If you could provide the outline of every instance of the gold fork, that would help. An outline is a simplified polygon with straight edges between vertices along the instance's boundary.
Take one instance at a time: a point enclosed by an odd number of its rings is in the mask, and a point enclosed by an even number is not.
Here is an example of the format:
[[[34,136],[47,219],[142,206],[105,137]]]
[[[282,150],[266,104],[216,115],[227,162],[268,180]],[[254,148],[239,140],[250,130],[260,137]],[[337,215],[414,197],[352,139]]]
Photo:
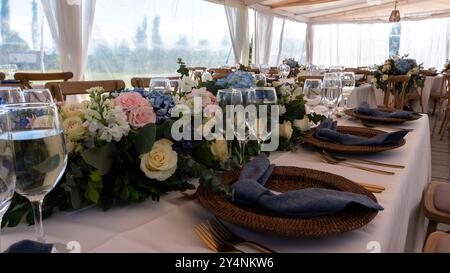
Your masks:
[[[194,231],[199,239],[204,243],[205,243],[208,248],[215,252],[220,253],[244,253],[243,251],[239,250],[233,246],[224,242],[225,241],[221,240],[212,234],[208,227],[204,224],[200,224],[194,228]]]
[[[339,157],[325,150],[323,150],[323,154],[324,154],[333,159],[337,161],[345,162],[346,161],[352,161],[367,164],[371,165],[378,166],[393,168],[401,169],[405,169],[405,166],[391,164],[387,164],[374,161],[372,161],[360,158],[355,158],[357,157],[352,158],[346,157],[347,158]]]
[[[233,246],[248,245],[253,247],[256,249],[265,253],[276,253],[275,251],[263,245],[256,242],[246,240],[242,238],[235,234],[229,229],[218,219],[216,220],[218,221],[212,221],[208,220],[209,227],[211,228],[210,230],[218,237],[222,240],[229,244]]]
[[[323,154],[319,153],[316,152],[315,155],[324,162],[333,165],[338,165],[340,164],[349,167],[374,173],[385,175],[395,175],[395,173],[393,172],[389,172],[381,170],[365,167],[350,163],[336,161],[329,157]]]

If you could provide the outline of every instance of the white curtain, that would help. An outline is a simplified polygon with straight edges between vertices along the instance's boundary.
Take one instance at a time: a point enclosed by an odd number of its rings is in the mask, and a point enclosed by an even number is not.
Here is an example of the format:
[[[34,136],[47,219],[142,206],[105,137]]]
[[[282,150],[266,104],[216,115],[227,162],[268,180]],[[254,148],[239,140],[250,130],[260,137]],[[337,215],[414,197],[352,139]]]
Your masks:
[[[306,45],[307,26],[305,23],[301,23],[286,19],[285,19],[283,35],[282,40],[282,48],[278,62],[278,65],[282,60],[292,58],[303,64],[306,62],[306,52],[307,54]]]
[[[225,10],[227,17],[231,40],[232,40],[233,49],[235,57],[235,62],[241,64],[247,64],[249,60],[249,26],[248,9],[245,5],[241,5],[235,7],[225,6]]]
[[[269,64],[272,66],[278,66],[280,63],[281,55],[283,48],[284,33],[286,19],[278,17],[275,17],[273,21],[273,28],[271,46],[271,51],[269,60]]]
[[[389,35],[391,28],[391,24],[334,24],[330,25],[314,25],[314,32],[313,57],[313,63],[317,65],[331,66],[334,65],[350,67],[367,66],[373,64],[379,64],[389,57]]]
[[[449,30],[450,19],[446,18],[441,19],[435,19],[420,21],[410,21],[402,22],[402,27],[400,47],[400,55],[409,54],[411,58],[416,59],[419,63],[423,63],[426,68],[430,68],[433,67],[439,70],[441,70],[445,62],[449,56],[448,54]]]
[[[61,68],[65,71],[70,71],[74,73],[74,80],[83,80],[86,68],[86,64],[87,56],[94,18],[96,2],[96,0],[69,0],[65,1],[59,0],[41,0],[44,10],[52,35],[59,52],[61,60]]]
[[[274,20],[274,15],[272,14],[259,11],[256,11],[255,30],[255,64],[257,65],[264,64],[268,64],[270,60],[272,41],[273,30]]]

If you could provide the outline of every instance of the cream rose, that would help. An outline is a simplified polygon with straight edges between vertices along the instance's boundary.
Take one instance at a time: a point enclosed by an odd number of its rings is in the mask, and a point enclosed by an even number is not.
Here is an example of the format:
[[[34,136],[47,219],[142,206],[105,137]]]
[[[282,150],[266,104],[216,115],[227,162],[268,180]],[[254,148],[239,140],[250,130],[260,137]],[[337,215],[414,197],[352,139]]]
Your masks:
[[[305,119],[299,120],[294,121],[294,127],[301,131],[301,132],[305,132],[309,130],[310,130],[310,122],[308,118],[308,117],[303,118]]]
[[[280,137],[283,137],[289,140],[292,138],[293,132],[292,123],[289,121],[287,121],[280,125],[279,130]]]
[[[389,75],[383,75],[382,79],[383,81],[387,81],[389,79]]]
[[[83,118],[84,116],[84,110],[88,108],[87,107],[85,103],[80,103],[72,102],[74,103],[69,103],[63,106],[62,108],[62,112],[64,116],[64,117],[68,118],[73,117],[78,117]]]
[[[69,140],[73,141],[74,140],[79,140],[83,138],[86,134],[87,130],[83,125],[83,121],[80,117],[74,116],[75,117],[68,118],[63,121],[63,127],[65,135],[67,136]]]
[[[217,160],[223,162],[229,159],[230,157],[229,151],[228,148],[228,144],[226,140],[216,140],[216,141],[212,143],[210,148],[211,152]]]
[[[141,155],[141,162],[140,167],[147,177],[153,179],[160,181],[165,181],[172,176],[175,172],[177,168],[178,158],[177,154],[172,148],[173,143],[167,139],[163,139],[156,142],[155,143],[152,149],[149,153]]]

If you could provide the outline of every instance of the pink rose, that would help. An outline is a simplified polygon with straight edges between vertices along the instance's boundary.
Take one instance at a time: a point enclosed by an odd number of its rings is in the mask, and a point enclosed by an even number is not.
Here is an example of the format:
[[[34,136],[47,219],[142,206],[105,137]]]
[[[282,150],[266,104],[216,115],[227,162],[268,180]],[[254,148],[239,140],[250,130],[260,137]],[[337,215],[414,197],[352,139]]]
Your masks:
[[[212,93],[208,91],[208,95],[211,101],[211,105],[217,105],[217,99]]]
[[[134,108],[131,110],[128,117],[130,125],[134,128],[141,128],[148,124],[155,123],[156,121],[156,115],[152,107],[150,106],[141,106],[143,107]]]
[[[139,93],[122,93],[121,95],[114,100],[114,104],[122,107],[125,112],[129,112],[135,108],[145,107],[149,107],[151,106],[149,102],[142,97]]]

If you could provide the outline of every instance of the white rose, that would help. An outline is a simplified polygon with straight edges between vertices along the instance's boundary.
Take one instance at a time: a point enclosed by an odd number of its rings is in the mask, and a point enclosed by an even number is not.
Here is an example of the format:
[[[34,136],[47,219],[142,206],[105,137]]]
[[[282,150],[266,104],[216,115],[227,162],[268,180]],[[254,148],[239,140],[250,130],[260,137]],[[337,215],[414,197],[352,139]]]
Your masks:
[[[308,117],[303,118],[305,119],[299,120],[294,121],[294,127],[301,131],[301,132],[305,132],[309,130],[310,130],[310,122],[308,118]]]
[[[222,162],[223,162],[229,159],[230,157],[229,151],[228,148],[228,144],[226,140],[216,140],[216,141],[212,143],[210,148],[211,152],[216,159]]]
[[[383,75],[382,79],[383,81],[387,81],[389,79],[389,75],[385,75],[387,74]]]
[[[289,140],[292,138],[293,132],[292,123],[289,121],[287,121],[280,125],[279,130],[280,137],[283,137]]]
[[[172,148],[173,143],[165,138],[154,143],[152,150],[148,153],[140,156],[141,160],[140,168],[145,174],[149,178],[154,179],[160,181],[165,181],[169,178],[176,172],[178,161],[178,155]]]
[[[88,108],[87,107],[85,103],[81,104],[82,103],[77,103],[73,102],[75,103],[69,103],[62,107],[62,112],[64,116],[64,117],[68,118],[77,116],[78,117],[83,118],[84,116],[84,110]]]
[[[63,122],[63,127],[65,135],[67,136],[70,141],[74,140],[74,141],[82,139],[86,134],[87,133],[87,129],[83,126],[83,122],[81,118],[76,116],[65,119]]]

